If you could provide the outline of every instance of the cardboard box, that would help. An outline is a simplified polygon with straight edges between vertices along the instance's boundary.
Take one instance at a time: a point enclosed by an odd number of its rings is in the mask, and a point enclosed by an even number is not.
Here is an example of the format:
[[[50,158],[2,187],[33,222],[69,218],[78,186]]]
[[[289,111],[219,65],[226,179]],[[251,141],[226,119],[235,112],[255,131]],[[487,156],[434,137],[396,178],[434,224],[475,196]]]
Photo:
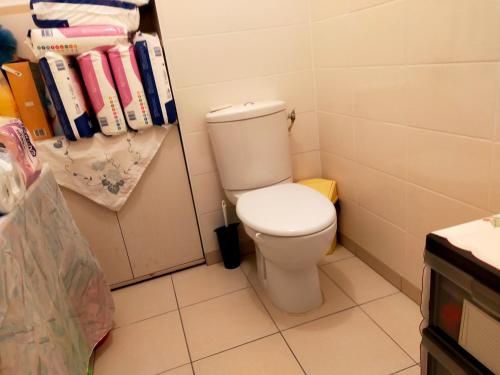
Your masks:
[[[8,68],[7,73],[7,77],[15,100],[17,104],[21,119],[35,141],[53,137],[53,132],[50,125],[48,116],[42,100],[45,100],[45,87],[37,64],[26,61],[4,64]]]

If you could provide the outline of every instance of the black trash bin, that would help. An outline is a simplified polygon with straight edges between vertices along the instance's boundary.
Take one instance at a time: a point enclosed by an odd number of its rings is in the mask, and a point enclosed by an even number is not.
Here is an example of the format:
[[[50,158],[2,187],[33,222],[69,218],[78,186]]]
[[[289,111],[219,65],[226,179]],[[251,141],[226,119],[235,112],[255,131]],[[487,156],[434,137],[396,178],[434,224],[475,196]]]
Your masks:
[[[238,234],[237,230],[239,223],[228,224],[227,228],[225,225],[214,230],[217,236],[219,245],[225,268],[230,269],[237,268],[240,264],[240,256]]]

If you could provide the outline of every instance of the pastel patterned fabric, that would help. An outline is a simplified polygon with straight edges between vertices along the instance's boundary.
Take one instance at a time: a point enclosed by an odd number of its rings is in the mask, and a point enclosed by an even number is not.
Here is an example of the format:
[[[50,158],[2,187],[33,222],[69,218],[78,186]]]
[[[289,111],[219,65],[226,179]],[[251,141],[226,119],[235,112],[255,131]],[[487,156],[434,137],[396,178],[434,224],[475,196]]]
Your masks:
[[[0,374],[5,375],[35,374],[42,375],[85,374],[93,348],[111,330],[114,307],[111,295],[103,273],[87,242],[74,223],[53,175],[45,165],[40,176],[29,189],[23,202],[8,215],[0,218]]]
[[[171,126],[163,127],[156,126],[140,132],[129,132],[125,134],[109,137],[99,133],[92,138],[86,139],[81,139],[77,142],[72,142],[62,137],[53,138],[36,143],[39,158],[51,166],[58,184],[72,190],[105,207],[114,211],[119,211],[124,204],[139,181],[143,173],[158,150],[166,136]]]

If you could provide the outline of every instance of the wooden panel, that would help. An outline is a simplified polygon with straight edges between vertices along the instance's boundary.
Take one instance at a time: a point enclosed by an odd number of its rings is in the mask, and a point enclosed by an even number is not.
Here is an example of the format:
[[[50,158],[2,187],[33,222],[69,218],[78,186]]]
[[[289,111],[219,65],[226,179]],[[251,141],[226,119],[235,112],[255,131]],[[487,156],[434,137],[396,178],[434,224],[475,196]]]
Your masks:
[[[71,212],[79,228],[83,234],[88,240],[92,250],[102,267],[107,279],[108,283],[114,284],[126,281],[133,278],[118,220],[115,212],[109,210],[70,190],[61,187],[61,189]]]
[[[203,258],[202,249],[183,155],[178,128],[176,127],[171,130],[154,159],[146,170],[141,180],[118,215],[133,271],[135,277],[139,277],[195,260]]]

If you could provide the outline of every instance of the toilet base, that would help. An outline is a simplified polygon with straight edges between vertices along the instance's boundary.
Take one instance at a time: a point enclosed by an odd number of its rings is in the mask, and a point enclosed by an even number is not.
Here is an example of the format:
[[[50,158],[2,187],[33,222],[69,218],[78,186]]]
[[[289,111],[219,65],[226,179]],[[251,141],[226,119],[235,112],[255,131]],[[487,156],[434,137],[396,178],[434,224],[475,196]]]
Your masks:
[[[276,306],[285,311],[291,313],[303,313],[318,307],[323,303],[323,298],[319,280],[318,267],[314,265],[305,268],[297,269],[286,269],[278,266],[268,260],[264,260],[265,264],[265,270],[266,288],[272,301]]]

